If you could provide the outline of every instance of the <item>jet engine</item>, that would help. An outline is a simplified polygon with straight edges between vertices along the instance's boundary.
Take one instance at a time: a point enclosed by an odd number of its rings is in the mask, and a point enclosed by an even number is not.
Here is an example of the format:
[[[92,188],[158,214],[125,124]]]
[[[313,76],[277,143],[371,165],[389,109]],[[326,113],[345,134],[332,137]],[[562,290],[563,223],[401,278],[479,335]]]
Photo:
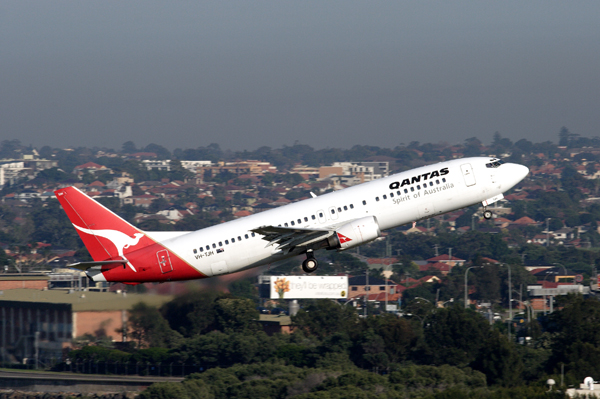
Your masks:
[[[343,250],[355,247],[374,240],[381,236],[380,228],[376,219],[374,216],[368,216],[353,221],[342,226],[336,230],[334,234],[327,239],[328,249],[334,249]]]

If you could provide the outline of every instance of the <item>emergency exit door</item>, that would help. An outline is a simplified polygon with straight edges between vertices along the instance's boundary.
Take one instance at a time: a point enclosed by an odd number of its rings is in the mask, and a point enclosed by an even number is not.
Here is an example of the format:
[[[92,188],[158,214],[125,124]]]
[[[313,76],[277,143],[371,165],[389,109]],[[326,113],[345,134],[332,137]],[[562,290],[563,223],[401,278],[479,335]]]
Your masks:
[[[167,273],[173,271],[173,269],[170,258],[168,250],[164,249],[165,250],[158,251],[156,255],[157,255],[157,259],[162,273]]]

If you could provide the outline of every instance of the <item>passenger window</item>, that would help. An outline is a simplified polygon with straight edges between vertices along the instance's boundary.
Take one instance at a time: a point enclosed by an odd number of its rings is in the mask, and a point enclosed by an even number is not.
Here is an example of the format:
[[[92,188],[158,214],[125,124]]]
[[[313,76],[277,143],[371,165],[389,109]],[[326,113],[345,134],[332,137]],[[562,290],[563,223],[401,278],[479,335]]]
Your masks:
[[[316,219],[315,215],[311,215],[312,220],[315,220]]]
[[[204,248],[202,247],[199,248],[200,252],[203,252]]]
[[[377,197],[375,198],[377,202],[379,201],[379,197]]]
[[[291,225],[294,226],[295,224],[295,222],[293,221],[291,221]]]
[[[252,237],[255,237],[255,233],[253,231],[251,234]]]
[[[206,247],[207,252],[209,250],[210,248],[210,247],[208,244]],[[213,243],[213,245],[214,245],[214,244]]]
[[[299,224],[303,223],[302,222],[301,219],[298,219],[297,222]]]
[[[348,207],[346,206],[344,206],[344,210],[347,211],[348,209]]]
[[[304,217],[304,221],[307,222],[308,222],[308,217]]]
[[[394,194],[392,193],[390,193],[390,197],[393,198],[394,196]]]
[[[429,182],[429,185],[430,187],[433,186],[433,182]]]
[[[383,195],[383,198],[384,200],[387,199],[387,195]]]
[[[216,248],[216,244],[214,242],[212,245],[213,248]]]
[[[446,182],[446,178],[442,178],[442,182],[446,183],[444,182]]]
[[[248,236],[248,234],[245,234],[244,238],[245,236],[245,240],[246,239],[250,238]]]
[[[319,217],[323,218],[322,217],[324,216],[322,212],[320,212],[319,215]]]
[[[366,205],[366,201],[364,200],[362,201],[363,205]]]
[[[436,181],[436,184],[440,184],[440,182],[438,178]]]
[[[288,227],[288,223],[284,223],[284,226],[287,227]]]
[[[354,208],[353,204],[350,204],[350,209],[354,209]]]
[[[229,244],[229,240],[225,240],[225,244],[228,245]]]
[[[419,185],[417,185],[417,189],[420,190],[421,188],[421,186]]]
[[[405,188],[404,191],[405,195],[406,194],[408,193],[408,189]]]
[[[217,243],[220,245],[218,246],[223,246],[222,242]]]
[[[197,253],[197,249],[193,249],[193,253],[196,254]]]
[[[399,189],[397,192],[398,197],[399,196],[401,195],[401,191]]]
[[[413,192],[414,192],[414,187],[410,187],[410,191]]]
[[[342,211],[341,207],[339,207],[337,208],[338,212],[342,212]]]
[[[235,238],[232,238],[231,241],[233,243],[235,243]]]
[[[241,241],[242,240],[241,236],[238,236],[238,241]]]
[[[331,213],[334,214],[335,214],[335,209],[331,209]]]

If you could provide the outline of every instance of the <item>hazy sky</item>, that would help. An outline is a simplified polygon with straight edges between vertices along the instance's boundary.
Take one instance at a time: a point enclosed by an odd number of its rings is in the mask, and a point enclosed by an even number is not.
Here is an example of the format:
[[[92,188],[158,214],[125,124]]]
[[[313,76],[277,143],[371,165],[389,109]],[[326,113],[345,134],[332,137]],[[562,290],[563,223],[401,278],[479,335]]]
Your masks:
[[[17,139],[37,147],[104,146],[119,149],[124,141],[133,140],[138,147],[154,142],[170,149],[204,146],[215,142],[225,149],[255,149],[263,145],[278,147],[298,142],[318,148],[363,145],[394,146],[412,141],[457,143],[475,135],[488,144],[495,130],[514,140],[556,141],[561,126],[588,137],[600,135],[600,1],[388,1],[186,1],[5,1],[0,2],[0,139]]]

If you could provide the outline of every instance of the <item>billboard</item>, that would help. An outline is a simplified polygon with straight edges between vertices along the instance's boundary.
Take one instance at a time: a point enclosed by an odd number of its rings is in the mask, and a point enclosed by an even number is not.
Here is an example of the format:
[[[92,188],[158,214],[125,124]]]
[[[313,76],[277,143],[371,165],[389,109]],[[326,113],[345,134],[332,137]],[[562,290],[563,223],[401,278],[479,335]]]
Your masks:
[[[270,276],[270,299],[345,299],[348,295],[348,276]]]

